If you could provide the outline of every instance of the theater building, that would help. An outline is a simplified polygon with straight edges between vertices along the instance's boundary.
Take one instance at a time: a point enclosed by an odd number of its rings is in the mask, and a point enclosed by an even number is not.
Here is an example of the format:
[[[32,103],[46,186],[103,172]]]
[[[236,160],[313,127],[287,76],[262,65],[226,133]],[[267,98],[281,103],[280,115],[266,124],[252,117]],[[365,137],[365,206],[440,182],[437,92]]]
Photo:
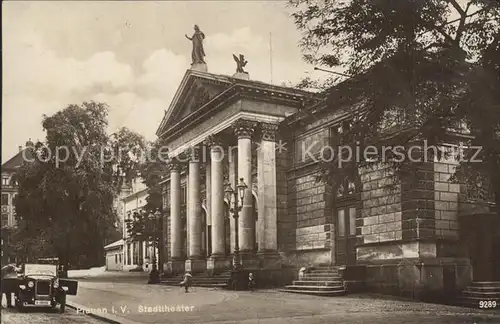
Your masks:
[[[353,115],[350,107],[329,107],[319,94],[252,81],[247,73],[224,76],[207,72],[206,65],[199,65],[187,71],[156,133],[167,143],[171,160],[169,173],[163,182],[165,218],[164,268],[167,273],[174,274],[189,270],[195,274],[207,271],[218,272],[230,269],[236,245],[243,268],[281,274],[283,278],[303,267],[323,265],[344,266],[370,290],[401,294],[413,294],[417,292],[439,292],[461,289],[472,281],[500,280],[500,222],[487,196],[473,195],[458,184],[452,184],[447,181],[457,165],[453,159],[424,163],[418,173],[419,181],[413,184],[399,183],[393,191],[386,190],[392,170],[379,168],[360,171],[359,180],[347,181],[336,193],[314,178],[318,173],[318,160],[311,157],[319,155],[322,145],[331,145],[332,138],[347,128]],[[247,184],[237,225],[230,210],[234,202],[225,193],[228,183],[235,191],[240,178]]]

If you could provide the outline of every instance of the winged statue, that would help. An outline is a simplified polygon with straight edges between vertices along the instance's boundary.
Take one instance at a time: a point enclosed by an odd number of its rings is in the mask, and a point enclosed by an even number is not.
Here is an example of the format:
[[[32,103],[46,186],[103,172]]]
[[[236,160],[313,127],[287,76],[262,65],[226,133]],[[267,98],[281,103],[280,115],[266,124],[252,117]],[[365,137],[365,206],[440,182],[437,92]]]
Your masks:
[[[233,57],[236,63],[237,63],[237,67],[236,72],[239,73],[246,73],[243,68],[245,67],[248,62],[245,59],[243,54],[239,54],[239,57],[238,57],[234,54],[233,53]]]

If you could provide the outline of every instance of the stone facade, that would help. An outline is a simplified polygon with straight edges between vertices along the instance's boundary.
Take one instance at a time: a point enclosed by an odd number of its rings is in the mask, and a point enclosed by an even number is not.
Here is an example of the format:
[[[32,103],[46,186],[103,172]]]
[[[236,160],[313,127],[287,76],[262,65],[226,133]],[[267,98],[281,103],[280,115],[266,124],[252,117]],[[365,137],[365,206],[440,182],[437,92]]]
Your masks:
[[[448,181],[457,164],[452,158],[420,163],[415,173],[417,180],[396,182],[393,169],[382,165],[358,170],[359,180],[347,182],[335,193],[327,184],[317,181],[320,160],[329,157],[328,146],[354,115],[346,106],[328,110],[318,95],[251,81],[188,70],[156,134],[168,142],[172,161],[182,161],[185,171],[172,183],[174,172],[164,178],[164,190],[169,212],[166,218],[166,268],[171,274],[190,267],[196,255],[199,268],[195,271],[221,271],[229,269],[238,255],[243,267],[253,271],[304,267],[326,264],[344,266],[363,277],[350,280],[364,280],[370,290],[421,297],[442,295],[459,289],[472,280],[470,258],[464,251],[460,226],[461,186]],[[179,207],[172,199],[181,199],[171,193],[179,190],[180,182],[190,184],[187,201],[188,233],[182,233]],[[247,186],[237,224],[232,210],[238,195],[227,198],[228,185],[235,191],[242,177]],[[186,99],[201,87],[212,93],[208,100],[198,104]],[[205,150],[209,159],[194,160],[184,153],[195,147]],[[305,107],[311,112],[307,118],[296,112]],[[186,239],[193,251],[179,249]],[[196,207],[201,198],[204,212]],[[203,254],[202,244],[207,246],[208,253]],[[198,167],[205,176],[198,177]]]

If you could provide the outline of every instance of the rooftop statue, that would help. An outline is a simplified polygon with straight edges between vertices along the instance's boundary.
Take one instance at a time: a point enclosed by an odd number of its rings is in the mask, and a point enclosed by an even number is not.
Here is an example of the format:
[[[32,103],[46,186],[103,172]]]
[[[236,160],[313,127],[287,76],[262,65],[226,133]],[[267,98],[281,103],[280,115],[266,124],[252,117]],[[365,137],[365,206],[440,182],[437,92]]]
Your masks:
[[[205,54],[203,46],[203,41],[205,37],[204,33],[200,31],[198,25],[194,25],[194,31],[195,31],[192,37],[188,37],[186,34],[185,37],[191,41],[192,41],[193,46],[192,51],[192,65],[197,64],[202,64],[206,63],[204,60]]]
[[[234,54],[233,53],[233,57],[236,63],[237,63],[237,67],[236,72],[239,73],[246,73],[243,69],[246,65],[248,63],[245,59],[243,54],[239,54],[239,58]]]

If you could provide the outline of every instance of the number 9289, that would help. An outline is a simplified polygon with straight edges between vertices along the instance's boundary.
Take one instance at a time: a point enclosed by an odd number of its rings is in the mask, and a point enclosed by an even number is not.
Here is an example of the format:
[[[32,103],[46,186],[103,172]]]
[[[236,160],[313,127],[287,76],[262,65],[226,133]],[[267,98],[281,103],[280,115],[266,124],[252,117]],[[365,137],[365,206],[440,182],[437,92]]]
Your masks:
[[[490,300],[486,301],[479,301],[479,308],[485,308],[483,309],[492,308],[496,308],[497,306],[497,302],[494,300]]]

